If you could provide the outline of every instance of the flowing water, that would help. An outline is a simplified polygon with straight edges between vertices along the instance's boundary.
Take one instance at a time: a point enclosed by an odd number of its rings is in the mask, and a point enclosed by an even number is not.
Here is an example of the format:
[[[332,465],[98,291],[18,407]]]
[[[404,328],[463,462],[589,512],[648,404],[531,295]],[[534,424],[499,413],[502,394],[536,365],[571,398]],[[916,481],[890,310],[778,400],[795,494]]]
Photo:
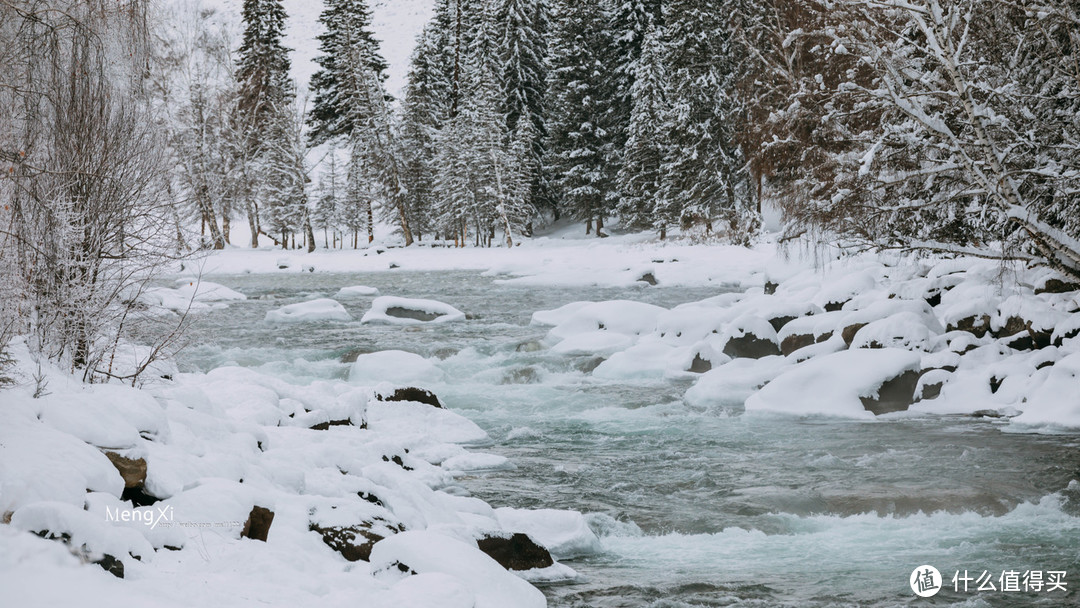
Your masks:
[[[250,299],[204,315],[194,333],[196,343],[181,355],[182,368],[205,371],[227,363],[255,367],[295,382],[347,376],[349,354],[389,349],[408,350],[436,360],[450,380],[432,387],[449,406],[486,429],[494,442],[478,449],[510,457],[517,469],[469,476],[460,481],[470,492],[496,506],[573,509],[585,513],[604,544],[601,554],[566,562],[584,575],[582,582],[545,587],[550,606],[598,607],[767,606],[1080,606],[1080,487],[1069,482],[1080,478],[1080,436],[1015,434],[996,422],[954,417],[862,422],[747,415],[739,409],[697,409],[681,401],[688,381],[602,382],[587,373],[596,360],[517,347],[542,338],[547,330],[529,325],[531,313],[579,300],[635,299],[668,307],[716,295],[718,288],[542,288],[507,285],[474,272],[365,274],[236,275],[212,279],[245,293]],[[266,311],[289,303],[334,295],[339,287],[360,284],[378,287],[383,295],[438,299],[469,313],[469,321],[422,327],[371,326],[358,323],[373,298],[342,301],[358,321],[277,326],[262,322]],[[1066,591],[1002,590],[1002,572],[1065,571]],[[936,565],[945,579],[942,592],[929,600],[915,597],[907,584],[913,568],[924,564]],[[954,592],[952,574],[966,570],[973,580]],[[986,572],[996,590],[974,580]]]

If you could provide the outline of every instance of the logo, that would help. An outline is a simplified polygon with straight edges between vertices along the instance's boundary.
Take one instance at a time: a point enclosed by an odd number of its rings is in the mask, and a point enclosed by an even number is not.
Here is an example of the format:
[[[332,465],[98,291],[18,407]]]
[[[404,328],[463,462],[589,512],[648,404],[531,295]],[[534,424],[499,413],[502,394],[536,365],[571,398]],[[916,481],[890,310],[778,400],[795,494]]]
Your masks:
[[[912,573],[909,580],[910,587],[917,596],[927,598],[935,595],[941,590],[942,578],[940,573],[935,567],[928,565],[922,565],[915,569]]]

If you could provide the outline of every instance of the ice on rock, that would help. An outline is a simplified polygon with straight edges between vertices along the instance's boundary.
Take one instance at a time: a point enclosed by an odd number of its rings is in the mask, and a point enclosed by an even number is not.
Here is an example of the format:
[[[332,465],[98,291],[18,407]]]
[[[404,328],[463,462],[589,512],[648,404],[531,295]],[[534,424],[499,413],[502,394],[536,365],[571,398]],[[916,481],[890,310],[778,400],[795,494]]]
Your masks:
[[[330,298],[321,298],[313,300],[292,304],[267,312],[264,320],[273,323],[294,323],[324,321],[351,321],[352,317],[341,304]]]
[[[426,385],[443,380],[444,372],[433,363],[419,355],[399,350],[389,350],[359,355],[349,370],[349,381],[353,384],[370,386],[385,382],[407,385]]]
[[[503,470],[511,470],[517,468],[506,457],[494,454],[472,453],[467,453],[448,458],[441,463],[442,467],[448,471],[469,472]]]
[[[465,314],[459,310],[448,304],[434,300],[405,298],[389,296],[382,296],[375,299],[370,310],[363,315],[361,322],[366,323],[377,323],[399,325],[410,325],[428,323],[445,323],[465,320]]]
[[[372,550],[370,564],[373,572],[387,580],[405,576],[397,566],[402,565],[419,574],[440,574],[452,577],[453,582],[448,589],[454,597],[460,597],[462,587],[472,594],[475,608],[542,608],[547,605],[543,594],[530,584],[506,570],[472,544],[434,532],[422,530],[411,530],[391,536],[376,543]],[[443,585],[452,581],[444,578],[427,581]],[[431,589],[433,598],[441,598],[440,588]],[[437,600],[433,605],[442,605]]]
[[[921,359],[919,354],[902,349],[857,349],[820,356],[792,367],[778,376],[746,401],[746,411],[769,411],[800,415],[814,415],[872,419],[875,415],[864,408],[861,398],[877,397],[879,388],[887,381],[909,371],[919,372]]]

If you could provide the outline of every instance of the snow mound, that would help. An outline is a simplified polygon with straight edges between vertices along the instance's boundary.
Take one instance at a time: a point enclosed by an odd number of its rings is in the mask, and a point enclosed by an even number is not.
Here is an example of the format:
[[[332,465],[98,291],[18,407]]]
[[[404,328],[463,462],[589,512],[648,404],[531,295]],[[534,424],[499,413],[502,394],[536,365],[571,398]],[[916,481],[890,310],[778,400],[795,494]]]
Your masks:
[[[390,350],[359,355],[349,371],[349,381],[354,384],[367,385],[375,385],[382,382],[388,382],[400,384],[427,384],[443,380],[444,372],[433,363],[419,355],[398,350]]]
[[[747,411],[770,411],[801,415],[815,415],[872,419],[875,415],[863,407],[862,397],[877,397],[879,388],[887,381],[909,371],[920,370],[921,358],[919,354],[899,349],[858,349],[823,355],[797,365],[781,374],[757,393],[748,398],[745,405]]]
[[[373,572],[387,578],[401,575],[398,565],[403,565],[420,575],[435,573],[451,576],[461,586],[454,590],[456,597],[460,597],[463,588],[473,595],[475,608],[542,608],[547,605],[543,594],[525,581],[509,572],[475,546],[435,532],[414,530],[400,533],[379,541],[372,549],[370,563]],[[431,591],[431,605],[442,605],[438,587]],[[446,578],[431,582],[447,583]]]
[[[373,296],[378,295],[379,291],[377,288],[361,285],[356,286],[349,286],[341,288],[335,295],[336,298],[347,298],[369,296]]]
[[[578,511],[548,509],[528,510],[505,507],[494,510],[500,526],[508,531],[524,533],[547,549],[555,559],[567,559],[595,554],[601,551],[600,541],[589,527],[585,517]]]
[[[1018,406],[1024,410],[1021,415],[1013,419],[1013,423],[1026,426],[1041,427],[1080,428],[1080,393],[1077,389],[1080,384],[1080,353],[1073,353],[1059,361],[1047,370],[1047,375],[1041,386],[1034,390],[1025,404]]]
[[[330,298],[321,298],[314,300],[288,305],[266,313],[265,321],[275,323],[293,323],[323,321],[351,321],[352,317],[341,304]]]
[[[401,325],[409,325],[425,323],[444,323],[465,320],[465,314],[459,310],[447,304],[433,300],[404,298],[389,296],[380,296],[373,301],[371,309],[362,317],[361,322],[366,323],[379,323]]]

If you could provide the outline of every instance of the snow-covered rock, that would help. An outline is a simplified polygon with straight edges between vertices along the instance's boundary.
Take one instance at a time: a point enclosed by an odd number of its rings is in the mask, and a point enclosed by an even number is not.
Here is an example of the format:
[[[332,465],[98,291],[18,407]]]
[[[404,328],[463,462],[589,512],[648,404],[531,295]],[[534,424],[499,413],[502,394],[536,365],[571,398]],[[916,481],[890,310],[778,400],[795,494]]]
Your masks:
[[[348,380],[354,384],[373,385],[384,382],[406,385],[417,385],[421,386],[443,380],[444,372],[432,362],[419,355],[399,350],[389,350],[359,355],[350,368]]]
[[[874,414],[868,408],[864,400],[886,397],[880,393],[883,385],[911,373],[911,391],[903,408],[910,404],[920,367],[920,356],[916,353],[899,349],[859,349],[839,352],[818,357],[794,366],[778,376],[746,401],[746,411],[770,411],[801,415],[816,415],[857,418],[873,418]]]
[[[352,317],[341,304],[330,298],[321,298],[313,300],[292,304],[267,312],[265,316],[265,321],[275,323],[289,323],[327,321],[351,321]]]
[[[377,288],[363,285],[358,285],[356,286],[349,286],[341,288],[335,295],[336,298],[350,298],[372,296],[378,295],[379,291]]]
[[[459,310],[448,304],[433,300],[404,298],[389,296],[380,296],[373,301],[371,309],[360,319],[364,323],[379,323],[399,325],[409,325],[427,323],[444,323],[465,320],[465,314]]]

